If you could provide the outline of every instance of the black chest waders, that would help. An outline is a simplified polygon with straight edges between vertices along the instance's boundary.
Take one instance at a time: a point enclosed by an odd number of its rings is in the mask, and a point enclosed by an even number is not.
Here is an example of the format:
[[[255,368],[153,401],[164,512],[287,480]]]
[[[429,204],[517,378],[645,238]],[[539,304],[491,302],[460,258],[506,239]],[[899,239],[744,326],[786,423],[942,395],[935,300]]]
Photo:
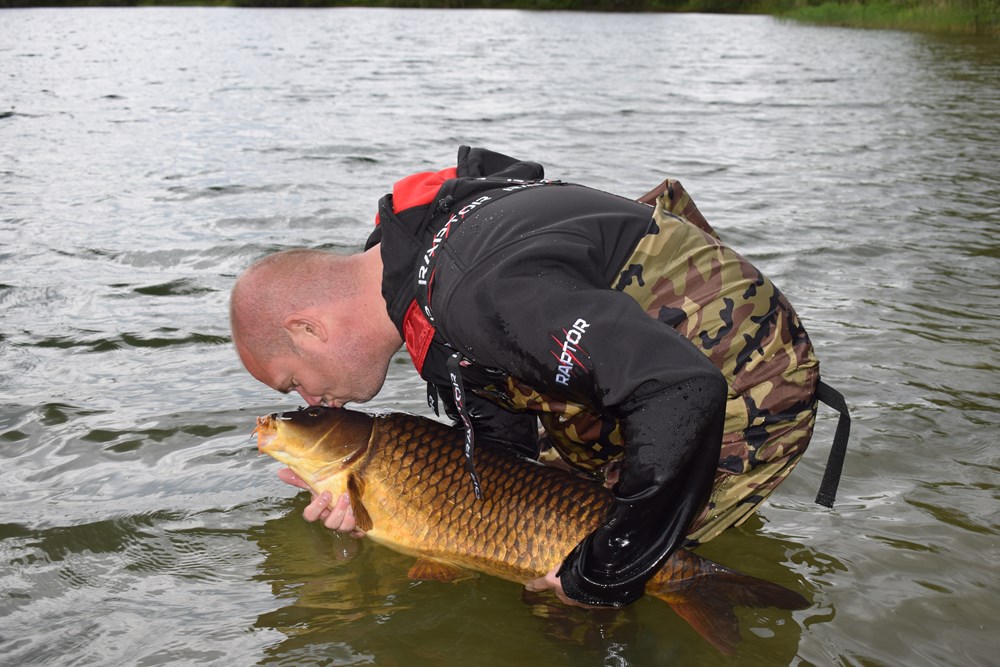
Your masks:
[[[421,271],[426,280],[418,280],[414,295],[417,305],[435,332],[434,337],[451,352],[446,363],[449,382],[452,388],[452,399],[462,422],[464,433],[464,453],[465,463],[476,499],[482,499],[481,486],[474,464],[475,435],[473,422],[467,406],[465,387],[462,378],[462,367],[474,363],[467,359],[437,332],[437,328],[430,305],[430,297],[441,247],[447,239],[464,221],[467,208],[472,209],[482,205],[493,203],[513,193],[526,188],[553,185],[559,185],[557,181],[540,180],[522,184],[512,183],[495,191],[490,191],[493,195],[480,197],[451,215],[435,237],[434,243],[427,251]],[[438,400],[437,389],[433,382],[427,382],[427,405],[438,415]],[[456,203],[452,196],[445,196],[437,202],[436,209],[439,214],[448,215]]]

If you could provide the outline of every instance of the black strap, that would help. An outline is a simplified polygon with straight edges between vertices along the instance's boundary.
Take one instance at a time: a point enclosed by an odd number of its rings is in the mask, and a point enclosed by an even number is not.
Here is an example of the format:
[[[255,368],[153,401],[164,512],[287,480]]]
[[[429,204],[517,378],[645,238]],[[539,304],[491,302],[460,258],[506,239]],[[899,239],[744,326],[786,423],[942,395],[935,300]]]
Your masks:
[[[833,442],[822,481],[815,502],[829,508],[833,507],[846,453],[850,430],[851,419],[846,402],[842,394],[820,380],[817,385],[816,395],[818,400],[837,411],[840,415],[836,429]]]
[[[439,416],[438,399],[437,387],[431,382],[427,382],[427,403],[429,408],[434,412],[435,416]]]
[[[472,421],[467,408],[464,397],[464,390],[460,367],[462,356],[460,352],[456,352],[447,360],[447,366],[454,393],[454,400],[455,406],[463,422],[464,428],[464,453],[466,468],[470,476],[476,500],[482,498],[480,483],[474,467],[473,457],[474,445],[474,431]]]
[[[447,221],[434,235],[435,241],[423,256],[423,263],[416,275],[414,294],[414,299],[432,327],[436,325],[430,305],[430,292],[441,244],[460,226],[469,212],[480,204],[492,203],[521,189],[540,186],[561,184],[559,181],[538,181],[497,184],[490,196],[473,201],[455,213],[450,213],[456,201],[452,195],[441,196],[436,205],[436,214],[451,214]],[[455,406],[462,420],[465,433],[464,456],[476,498],[481,499],[481,486],[473,464],[474,430],[472,420],[465,402],[461,371],[462,354],[457,352],[448,358],[446,365],[454,394]],[[428,383],[427,402],[436,415],[438,411],[436,388]],[[436,338],[441,336],[435,331]]]

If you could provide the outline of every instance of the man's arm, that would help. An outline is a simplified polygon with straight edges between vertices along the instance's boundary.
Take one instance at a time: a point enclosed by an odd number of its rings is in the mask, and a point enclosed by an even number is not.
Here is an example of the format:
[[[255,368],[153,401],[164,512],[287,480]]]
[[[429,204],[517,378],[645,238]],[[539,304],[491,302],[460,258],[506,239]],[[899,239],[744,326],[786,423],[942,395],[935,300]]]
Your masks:
[[[568,396],[618,419],[623,427],[624,451],[620,478],[612,490],[613,505],[601,525],[573,550],[559,571],[563,589],[574,600],[595,605],[623,605],[642,596],[645,583],[682,542],[690,524],[710,494],[721,443],[728,383],[702,352],[672,328],[648,316],[629,296],[612,290],[588,287],[566,275],[539,280],[537,274],[488,282],[478,281],[457,292],[448,308],[465,316],[453,320],[445,316],[447,338],[477,362],[503,369],[541,391]],[[505,326],[493,327],[470,315],[475,305]],[[519,297],[531,293],[530,301]]]
[[[623,406],[621,420],[625,450],[619,480],[612,489],[613,505],[604,522],[571,552],[558,571],[563,590],[569,598],[586,604],[620,606],[636,600],[644,594],[645,585],[674,550],[682,544],[689,526],[710,494],[719,455],[725,412],[726,383],[718,371],[714,374],[693,374],[691,378],[648,396],[635,397]]]

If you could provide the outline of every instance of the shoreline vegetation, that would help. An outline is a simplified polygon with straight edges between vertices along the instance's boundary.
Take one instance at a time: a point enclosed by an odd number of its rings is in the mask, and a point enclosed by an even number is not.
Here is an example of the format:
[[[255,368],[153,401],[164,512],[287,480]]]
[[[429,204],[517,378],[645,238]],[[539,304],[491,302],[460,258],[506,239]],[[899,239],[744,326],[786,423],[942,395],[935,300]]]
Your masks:
[[[410,8],[478,8],[571,11],[648,12],[688,12],[772,15],[779,18],[820,25],[907,30],[929,32],[1000,35],[1000,0],[533,0],[308,0],[296,2],[274,1],[213,1],[63,2],[37,2],[14,0],[0,0],[0,8],[35,7],[137,6],[203,6],[264,7],[383,7]]]

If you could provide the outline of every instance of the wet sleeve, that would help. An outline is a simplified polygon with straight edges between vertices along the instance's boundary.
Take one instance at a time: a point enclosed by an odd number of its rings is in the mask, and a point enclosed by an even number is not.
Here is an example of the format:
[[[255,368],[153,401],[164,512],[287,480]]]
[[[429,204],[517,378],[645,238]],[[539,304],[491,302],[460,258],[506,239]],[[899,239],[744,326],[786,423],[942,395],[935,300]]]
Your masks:
[[[625,452],[620,478],[613,491],[613,504],[604,522],[568,555],[558,572],[565,594],[572,599],[588,604],[619,606],[632,602],[644,594],[646,582],[654,575],[673,551],[682,544],[690,525],[710,493],[720,449],[725,411],[725,382],[707,375],[699,375],[655,393],[630,400],[623,408],[622,419]]]
[[[467,314],[476,303],[484,318],[458,318],[459,326],[447,335],[477,361],[504,370],[542,391],[567,396],[619,420],[623,430],[624,452],[619,480],[612,490],[613,503],[604,521],[567,556],[559,572],[566,595],[586,604],[621,606],[642,597],[646,583],[684,539],[688,528],[710,493],[720,450],[728,383],[702,352],[671,327],[648,316],[633,299],[617,291],[592,287],[565,275],[538,281],[537,275],[508,279],[459,291],[449,306]]]

